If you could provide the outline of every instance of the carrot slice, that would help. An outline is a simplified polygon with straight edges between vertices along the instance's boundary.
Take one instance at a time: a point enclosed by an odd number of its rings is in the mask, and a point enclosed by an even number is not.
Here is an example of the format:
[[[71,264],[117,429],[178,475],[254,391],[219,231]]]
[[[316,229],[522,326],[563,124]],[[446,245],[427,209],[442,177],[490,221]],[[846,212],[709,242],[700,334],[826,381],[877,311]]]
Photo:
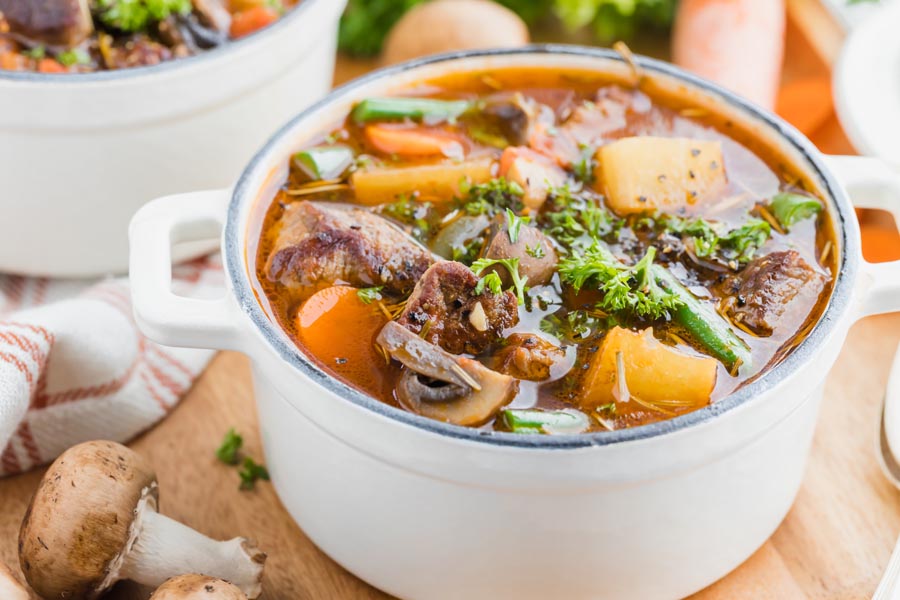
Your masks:
[[[366,126],[365,133],[368,140],[376,149],[386,154],[394,154],[408,156],[446,155],[450,156],[454,155],[461,156],[462,152],[462,146],[457,136],[444,131],[421,128],[399,128],[395,126],[380,124]]]
[[[829,117],[833,109],[833,102],[830,77],[806,77],[794,80],[781,87],[776,104],[776,112],[783,118],[795,126],[803,133],[808,136],[815,132]]]
[[[360,299],[356,288],[345,286],[333,286],[318,291],[302,304],[296,314],[295,327],[301,345],[315,358],[326,367],[360,388],[381,390],[389,399],[393,383],[383,369],[385,358],[375,350],[374,339],[388,320],[375,303],[366,304]]]
[[[42,73],[67,73],[67,68],[56,60],[49,58],[42,58],[38,63],[38,71]]]
[[[278,20],[279,16],[275,10],[264,6],[257,6],[237,13],[232,16],[232,21],[230,29],[230,37],[234,39],[240,38],[255,32],[265,27]]]
[[[768,109],[774,106],[780,75],[784,46],[785,16],[784,0],[679,0],[672,43],[673,60],[678,65],[716,82]]]

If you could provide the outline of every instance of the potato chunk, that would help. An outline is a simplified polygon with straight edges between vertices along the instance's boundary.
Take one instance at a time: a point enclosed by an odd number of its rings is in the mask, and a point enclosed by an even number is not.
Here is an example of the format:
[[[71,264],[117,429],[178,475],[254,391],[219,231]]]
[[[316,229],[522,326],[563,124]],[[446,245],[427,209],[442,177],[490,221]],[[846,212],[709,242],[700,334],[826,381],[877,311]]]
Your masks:
[[[713,195],[726,185],[726,178],[720,141],[706,141],[681,138],[665,138],[646,136],[624,138],[601,147],[597,152],[597,165],[596,179],[599,191],[606,195],[608,205],[620,216],[647,211],[678,212],[688,206]]]
[[[491,158],[484,158],[455,163],[446,162],[398,167],[379,167],[355,171],[351,178],[357,201],[362,204],[375,205],[395,201],[398,196],[418,192],[420,200],[447,201],[460,194],[460,184],[467,181],[472,184],[485,183],[493,177],[494,163]]]
[[[654,337],[651,327],[639,333],[616,327],[607,333],[598,352],[594,356],[584,380],[580,404],[587,408],[595,408],[615,400],[622,401],[621,394],[613,392],[619,389],[617,359],[617,354],[621,352],[627,390],[632,402],[635,397],[644,403],[660,407],[666,410],[693,409],[708,404],[715,385],[718,365],[714,358],[692,356],[663,344]]]

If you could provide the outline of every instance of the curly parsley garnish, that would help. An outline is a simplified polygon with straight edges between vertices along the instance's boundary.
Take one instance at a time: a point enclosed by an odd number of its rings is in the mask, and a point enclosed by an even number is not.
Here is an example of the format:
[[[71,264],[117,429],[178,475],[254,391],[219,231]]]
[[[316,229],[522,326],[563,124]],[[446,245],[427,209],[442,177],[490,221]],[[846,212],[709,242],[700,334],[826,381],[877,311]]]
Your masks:
[[[508,235],[511,243],[517,244],[522,224],[529,224],[532,218],[526,217],[518,216],[508,208],[506,208],[506,214]]]
[[[151,23],[162,21],[173,14],[187,15],[192,11],[192,0],[97,0],[96,3],[98,19],[108,26],[126,32],[137,32],[145,30]]]
[[[577,291],[588,285],[604,294],[597,304],[597,308],[608,313],[616,313],[646,318],[652,320],[671,317],[672,312],[683,303],[676,294],[659,286],[652,268],[656,250],[653,246],[649,248],[644,256],[634,266],[627,266],[614,257],[606,247],[596,242],[582,252],[575,251],[559,263],[559,272],[562,279]]]

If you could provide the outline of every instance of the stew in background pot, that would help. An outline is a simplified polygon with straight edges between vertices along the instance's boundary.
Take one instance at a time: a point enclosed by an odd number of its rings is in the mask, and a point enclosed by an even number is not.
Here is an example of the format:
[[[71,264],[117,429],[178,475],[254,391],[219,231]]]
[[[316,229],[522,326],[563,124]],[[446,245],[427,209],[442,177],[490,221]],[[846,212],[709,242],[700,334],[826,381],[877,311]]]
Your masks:
[[[203,52],[254,32],[272,23],[296,4],[299,0],[0,0],[0,69],[49,73],[75,73],[153,65]]]
[[[512,69],[483,74],[456,75],[415,85],[402,97],[368,98],[358,103],[343,122],[292,157],[289,174],[264,215],[257,248],[257,291],[262,303],[303,352],[334,376],[387,403],[443,422],[524,433],[560,434],[631,427],[674,417],[716,402],[771,367],[795,347],[817,319],[828,299],[837,262],[834,232],[825,204],[778,154],[723,117],[589,73]]]

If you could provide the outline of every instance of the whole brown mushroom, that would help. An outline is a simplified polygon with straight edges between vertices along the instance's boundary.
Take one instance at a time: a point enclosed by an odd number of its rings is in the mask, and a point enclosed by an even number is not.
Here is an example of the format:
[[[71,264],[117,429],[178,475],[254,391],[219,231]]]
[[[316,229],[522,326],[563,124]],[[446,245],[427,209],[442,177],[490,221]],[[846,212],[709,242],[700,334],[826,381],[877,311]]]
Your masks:
[[[265,555],[246,539],[238,538],[222,542],[213,540],[184,525],[157,512],[158,488],[155,472],[144,458],[122,445],[106,441],[93,441],[74,446],[62,454],[49,468],[42,479],[27,511],[19,535],[19,559],[25,578],[38,594],[47,599],[75,600],[96,598],[119,580],[131,580],[155,588],[174,575],[194,572],[228,579],[251,599],[259,597]]]
[[[387,65],[427,55],[456,50],[479,49],[522,46],[529,43],[528,27],[514,12],[490,0],[434,0],[418,5],[407,13],[394,25],[385,42],[383,60]]]
[[[29,600],[30,596],[26,589],[19,582],[8,567],[0,561],[0,599],[5,600]]]
[[[247,596],[238,588],[229,582],[212,577],[195,574],[186,574],[166,580],[151,596],[149,600],[247,600]]]

